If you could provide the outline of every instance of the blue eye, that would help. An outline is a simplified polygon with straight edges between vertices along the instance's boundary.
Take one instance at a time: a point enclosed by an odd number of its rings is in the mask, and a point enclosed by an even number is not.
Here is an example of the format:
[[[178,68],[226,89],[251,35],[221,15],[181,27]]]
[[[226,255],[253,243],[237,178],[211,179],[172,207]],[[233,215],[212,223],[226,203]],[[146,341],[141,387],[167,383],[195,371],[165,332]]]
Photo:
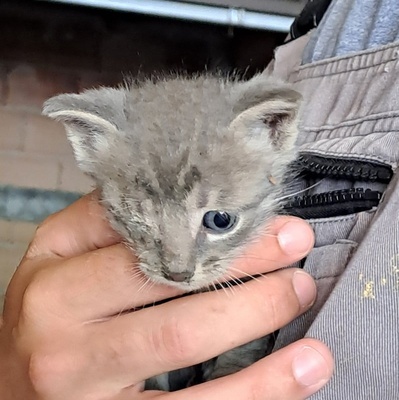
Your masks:
[[[203,226],[208,229],[213,231],[216,233],[221,233],[229,231],[235,224],[237,220],[236,216],[230,214],[222,211],[210,211],[204,214],[203,221]]]

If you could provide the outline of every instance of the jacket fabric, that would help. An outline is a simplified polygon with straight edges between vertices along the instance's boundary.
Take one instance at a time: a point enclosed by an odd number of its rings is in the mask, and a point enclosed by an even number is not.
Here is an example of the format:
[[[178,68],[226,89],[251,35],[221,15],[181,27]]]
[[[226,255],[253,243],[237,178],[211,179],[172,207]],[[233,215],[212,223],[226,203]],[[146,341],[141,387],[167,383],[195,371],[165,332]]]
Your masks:
[[[332,381],[311,399],[317,400],[362,400],[399,399],[399,178],[396,172],[399,160],[399,42],[353,53],[302,64],[303,55],[312,31],[276,49],[275,58],[267,71],[274,76],[291,82],[304,98],[302,109],[298,145],[303,161],[302,165],[304,172],[299,178],[294,190],[304,189],[318,183],[291,206],[292,214],[307,217],[315,232],[316,238],[315,248],[300,266],[310,273],[316,280],[318,291],[317,301],[312,309],[279,332],[274,351],[304,336],[320,339],[329,346],[335,356],[336,368]]]

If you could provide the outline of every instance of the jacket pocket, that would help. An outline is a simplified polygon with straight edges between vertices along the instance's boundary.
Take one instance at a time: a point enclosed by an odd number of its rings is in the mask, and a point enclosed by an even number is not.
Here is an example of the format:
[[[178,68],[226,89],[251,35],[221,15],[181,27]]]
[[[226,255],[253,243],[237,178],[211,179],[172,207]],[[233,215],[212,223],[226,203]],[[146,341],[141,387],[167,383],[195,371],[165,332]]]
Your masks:
[[[319,312],[329,297],[341,275],[344,271],[352,255],[356,249],[357,243],[351,240],[345,239],[338,239],[335,243],[314,248],[304,262],[303,269],[313,276],[315,280],[317,288],[317,298],[312,308],[285,327],[280,330],[276,339],[273,351],[277,350],[297,340],[303,338]]]

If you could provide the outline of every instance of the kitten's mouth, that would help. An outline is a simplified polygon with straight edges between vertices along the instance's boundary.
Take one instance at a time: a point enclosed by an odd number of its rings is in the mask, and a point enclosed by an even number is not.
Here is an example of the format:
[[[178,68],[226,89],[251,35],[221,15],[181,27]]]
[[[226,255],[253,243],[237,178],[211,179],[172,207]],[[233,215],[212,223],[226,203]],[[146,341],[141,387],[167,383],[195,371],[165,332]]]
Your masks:
[[[139,268],[146,278],[152,282],[176,288],[186,293],[203,291],[216,290],[222,288],[223,285],[219,279],[223,277],[223,273],[218,277],[213,274],[213,276],[206,276],[206,274],[200,273],[193,271],[174,272],[169,270],[164,269],[156,272],[148,268],[147,263],[140,263]],[[227,284],[227,286],[231,286],[231,284]]]
[[[172,287],[177,288],[185,292],[190,292],[202,290],[202,289],[207,287],[208,285],[203,283],[195,282],[193,280],[189,280],[180,282],[163,278],[162,277],[162,282],[159,281],[160,283],[165,284]]]
[[[178,273],[162,271],[161,273],[157,273],[149,269],[146,264],[141,263],[139,267],[145,278],[155,283],[169,286],[181,290],[185,292],[189,292],[194,290],[198,290],[201,286],[192,279],[195,274],[184,272]]]
[[[194,275],[187,280],[177,281],[173,279],[169,279],[163,276],[154,278],[155,277],[149,277],[150,279],[162,284],[178,289],[186,293],[193,292],[203,291],[207,291],[209,287],[209,281],[203,280],[199,281],[195,279],[193,279]]]

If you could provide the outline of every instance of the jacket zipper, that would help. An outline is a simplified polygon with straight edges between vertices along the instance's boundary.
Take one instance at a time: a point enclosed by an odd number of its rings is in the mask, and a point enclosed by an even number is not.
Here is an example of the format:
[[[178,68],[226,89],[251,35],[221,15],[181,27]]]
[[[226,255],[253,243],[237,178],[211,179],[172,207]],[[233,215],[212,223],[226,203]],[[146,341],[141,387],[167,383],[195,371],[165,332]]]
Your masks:
[[[324,218],[347,215],[354,213],[370,210],[378,205],[382,197],[382,193],[378,191],[374,191],[370,189],[355,188],[340,190],[293,198],[283,206],[284,213],[306,219]]]
[[[333,217],[347,215],[354,213],[370,210],[378,205],[382,197],[383,193],[374,190],[362,188],[347,189],[332,191],[311,195],[297,196],[288,200],[283,206],[283,213],[307,219],[312,219]],[[393,174],[393,170],[389,165],[379,162],[345,158],[336,158],[316,155],[309,153],[301,153],[293,166],[296,171],[304,178],[327,178],[339,180],[347,180],[355,182],[363,182],[388,184],[392,178]]]
[[[328,177],[334,179],[343,179],[355,181],[363,181],[387,183],[390,181],[393,175],[393,171],[391,167],[382,163],[374,161],[367,161],[355,159],[333,158],[331,157],[319,156],[308,153],[302,153],[295,164],[295,168],[298,168],[301,173],[310,176],[319,176]]]

